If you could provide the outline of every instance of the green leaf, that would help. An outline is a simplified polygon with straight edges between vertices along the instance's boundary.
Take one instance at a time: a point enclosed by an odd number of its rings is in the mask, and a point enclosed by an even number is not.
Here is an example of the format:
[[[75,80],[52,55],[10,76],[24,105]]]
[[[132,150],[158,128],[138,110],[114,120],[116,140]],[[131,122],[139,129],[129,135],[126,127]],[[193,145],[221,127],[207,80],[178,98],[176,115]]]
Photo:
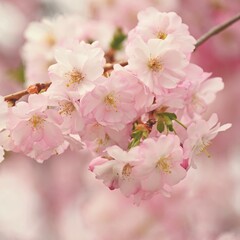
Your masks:
[[[131,134],[132,138],[141,138],[143,133],[142,131],[139,130],[132,132],[132,136]]]
[[[176,120],[177,118],[176,114],[167,112],[163,113],[163,114],[172,120]]]
[[[118,28],[115,32],[112,40],[110,44],[111,48],[115,50],[120,50],[122,49],[124,40],[127,38],[127,35],[123,33],[122,29]]]
[[[172,120],[167,116],[165,115],[163,116],[165,124],[168,126],[172,125]]]
[[[140,139],[134,139],[136,138],[132,139],[128,147],[130,150],[133,146],[134,147],[140,144]]]
[[[161,133],[164,131],[165,127],[164,122],[161,120],[160,119],[157,123],[157,130]]]
[[[146,139],[148,137],[149,133],[148,131],[143,131],[142,136],[143,139]]]
[[[174,130],[172,120],[166,115],[164,115],[164,121],[166,125],[168,130],[171,132],[175,131]]]

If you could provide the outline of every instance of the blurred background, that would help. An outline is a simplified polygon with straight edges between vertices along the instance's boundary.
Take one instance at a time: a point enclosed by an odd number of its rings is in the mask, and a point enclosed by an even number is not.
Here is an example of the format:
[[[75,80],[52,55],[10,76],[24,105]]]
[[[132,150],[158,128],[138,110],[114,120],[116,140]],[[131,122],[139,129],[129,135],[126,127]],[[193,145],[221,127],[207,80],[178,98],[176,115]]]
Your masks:
[[[110,191],[88,171],[88,165],[91,155],[85,150],[79,153],[68,151],[58,157],[54,157],[40,164],[19,154],[7,153],[7,158],[0,166],[0,240],[240,240],[240,234],[240,100],[240,21],[220,34],[212,38],[193,53],[193,62],[197,63],[206,71],[223,78],[225,85],[225,89],[219,93],[209,112],[217,112],[222,123],[233,123],[231,129],[219,135],[210,148],[212,158],[203,158],[197,170],[191,169],[187,177],[175,187],[171,198],[157,196],[149,201],[142,202],[140,206],[133,205],[130,199],[126,199],[117,191]],[[22,47],[24,43],[24,32],[30,22],[40,20],[44,17],[55,17],[60,14],[73,14],[81,17],[85,21],[89,19],[103,20],[112,25],[128,30],[135,26],[137,19],[137,12],[149,6],[153,6],[162,11],[175,11],[182,17],[184,22],[189,25],[190,32],[197,39],[212,27],[227,20],[240,12],[240,0],[140,0],[136,1],[120,0],[0,0],[0,95],[5,95],[23,88],[26,83],[26,71],[24,76],[22,56]]]

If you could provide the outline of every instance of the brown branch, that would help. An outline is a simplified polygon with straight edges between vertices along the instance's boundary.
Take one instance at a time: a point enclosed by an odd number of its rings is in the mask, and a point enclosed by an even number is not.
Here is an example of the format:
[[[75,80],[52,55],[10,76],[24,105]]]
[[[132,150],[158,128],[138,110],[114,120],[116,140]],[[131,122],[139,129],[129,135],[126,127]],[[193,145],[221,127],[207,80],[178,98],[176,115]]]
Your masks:
[[[48,89],[51,84],[51,82],[47,83],[38,83],[34,85],[30,85],[27,89],[11,94],[5,96],[4,99],[4,100],[8,102],[12,105],[15,105],[16,100],[17,101],[24,96],[30,94],[39,93]]]
[[[206,33],[198,39],[195,45],[195,50],[201,45],[205,42],[210,38],[215,35],[221,32],[239,20],[240,20],[240,13],[238,14],[229,20],[225,22],[224,23],[214,27],[211,29]]]
[[[106,63],[108,64],[105,64],[104,70],[104,74],[108,72],[109,71],[113,70],[114,64],[110,63]],[[124,66],[128,65],[128,62],[119,62],[121,63],[117,63],[119,64],[124,67]]]

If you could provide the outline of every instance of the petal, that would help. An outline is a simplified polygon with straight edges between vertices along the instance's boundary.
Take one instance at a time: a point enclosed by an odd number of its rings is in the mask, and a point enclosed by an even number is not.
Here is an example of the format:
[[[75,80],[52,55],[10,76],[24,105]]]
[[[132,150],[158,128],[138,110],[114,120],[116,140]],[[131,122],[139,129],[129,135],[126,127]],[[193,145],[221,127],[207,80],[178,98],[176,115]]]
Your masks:
[[[44,125],[44,137],[43,139],[45,142],[50,148],[55,147],[56,147],[62,144],[64,140],[62,133],[59,128],[55,125],[48,122],[45,122]]]

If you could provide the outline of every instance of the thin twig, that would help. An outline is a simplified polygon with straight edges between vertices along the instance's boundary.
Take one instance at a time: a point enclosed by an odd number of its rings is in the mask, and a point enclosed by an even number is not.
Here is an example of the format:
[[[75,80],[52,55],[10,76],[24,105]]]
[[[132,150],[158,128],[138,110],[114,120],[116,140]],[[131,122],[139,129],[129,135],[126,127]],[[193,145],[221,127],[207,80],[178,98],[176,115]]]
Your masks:
[[[239,20],[240,20],[240,12],[239,14],[235,16],[229,20],[225,22],[224,23],[212,28],[213,29],[211,29],[206,33],[198,39],[195,45],[195,50],[201,45],[205,42],[210,38],[215,35],[221,32]]]
[[[16,100],[17,101],[24,96],[30,94],[39,93],[48,89],[51,84],[51,82],[47,83],[38,83],[34,85],[29,86],[27,89],[11,94],[5,96],[4,99],[4,100],[8,102],[12,105],[15,105]]]
[[[105,64],[104,71],[105,74],[107,72],[113,70],[114,64],[110,63],[106,63],[108,64]],[[125,66],[128,65],[128,62],[119,62],[121,63],[117,63],[120,64],[121,66]]]

